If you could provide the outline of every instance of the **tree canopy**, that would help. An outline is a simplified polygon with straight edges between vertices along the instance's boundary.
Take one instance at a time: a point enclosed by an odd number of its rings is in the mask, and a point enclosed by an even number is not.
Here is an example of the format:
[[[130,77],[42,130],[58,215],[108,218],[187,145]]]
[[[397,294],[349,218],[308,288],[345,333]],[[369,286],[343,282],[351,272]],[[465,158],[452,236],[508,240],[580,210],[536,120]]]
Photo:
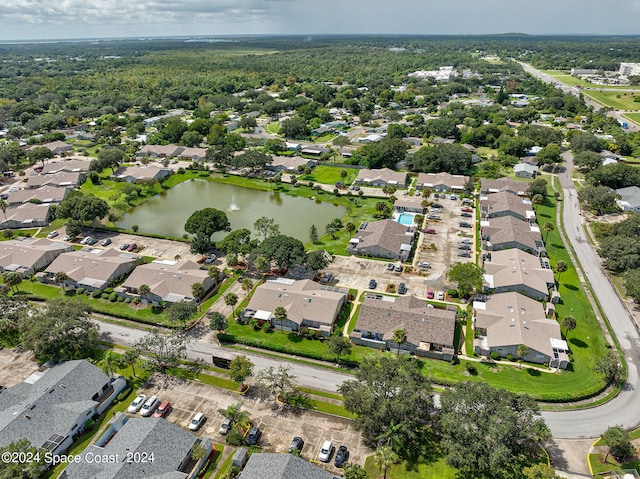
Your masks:
[[[280,268],[288,268],[296,264],[305,264],[307,256],[303,243],[299,240],[285,235],[277,235],[266,238],[258,247],[254,252],[257,255],[261,255],[270,260],[275,261]]]
[[[474,263],[470,262],[461,263],[456,261],[449,269],[446,274],[447,279],[453,282],[457,283],[458,294],[462,297],[466,297],[474,291],[480,291],[483,283],[483,270]]]
[[[224,212],[214,208],[205,208],[196,211],[188,218],[185,224],[185,231],[194,234],[200,234],[210,239],[213,234],[219,231],[231,231],[229,220]]]

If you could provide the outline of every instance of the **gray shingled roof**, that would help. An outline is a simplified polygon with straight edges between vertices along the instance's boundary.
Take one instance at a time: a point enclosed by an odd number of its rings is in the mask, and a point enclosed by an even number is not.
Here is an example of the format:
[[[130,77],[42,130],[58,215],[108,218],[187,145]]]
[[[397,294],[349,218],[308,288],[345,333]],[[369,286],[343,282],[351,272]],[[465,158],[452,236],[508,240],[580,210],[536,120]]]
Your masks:
[[[0,392],[0,448],[22,438],[27,438],[35,447],[41,447],[54,433],[64,437],[68,435],[72,426],[76,423],[78,416],[93,408],[98,403],[92,399],[110,379],[103,371],[86,361],[71,361],[58,365],[44,373],[35,373],[23,382]]]
[[[65,469],[66,479],[144,479],[148,478],[179,479],[186,478],[187,474],[178,470],[184,459],[190,454],[195,442],[198,438],[180,427],[169,422],[162,418],[145,418],[135,417],[128,420],[104,447],[91,446],[84,451],[84,455],[89,453],[113,455],[118,454],[119,462],[96,464],[83,460],[78,463],[71,464]],[[146,462],[123,462],[127,454],[136,452],[149,454],[153,453],[153,461]]]
[[[554,284],[554,272],[548,267],[543,267],[540,258],[516,248],[491,252],[491,261],[485,262],[484,267],[486,272],[485,279],[489,283],[489,287],[494,289],[512,287],[524,285],[539,292],[544,296],[548,295],[549,284]]]
[[[505,178],[492,179],[481,178],[481,192],[498,191],[509,191],[515,194],[524,194],[530,185],[528,182],[517,181],[510,178]]]
[[[488,195],[481,205],[483,215],[487,214],[491,217],[506,212],[522,219],[533,217],[535,216],[531,202],[508,191],[504,191]]]
[[[414,235],[406,225],[403,225],[391,219],[382,220],[369,222],[361,226],[354,234],[354,238],[359,239],[358,243],[352,246],[355,250],[363,250],[378,246],[387,250],[393,253],[399,253],[403,244],[411,244],[413,239]]]
[[[527,221],[518,219],[511,216],[505,216],[490,219],[489,226],[482,226],[482,237],[488,236],[493,247],[499,249],[501,245],[512,242],[520,244],[528,248],[533,251],[537,249],[536,241],[542,243],[542,236],[539,231],[535,231]]]
[[[298,457],[291,454],[263,453],[254,453],[250,457],[242,473],[242,479],[334,479],[334,475]]]

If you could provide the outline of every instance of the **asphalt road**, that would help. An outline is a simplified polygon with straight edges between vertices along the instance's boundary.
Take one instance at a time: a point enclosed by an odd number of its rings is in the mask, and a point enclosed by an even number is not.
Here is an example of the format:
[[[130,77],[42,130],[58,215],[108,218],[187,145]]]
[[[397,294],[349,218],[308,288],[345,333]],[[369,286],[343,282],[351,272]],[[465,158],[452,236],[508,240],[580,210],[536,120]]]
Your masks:
[[[552,432],[553,436],[559,438],[579,438],[598,437],[610,426],[619,424],[629,429],[640,424],[640,391],[638,387],[638,366],[640,362],[640,340],[635,324],[615,291],[603,269],[600,260],[588,240],[583,227],[576,190],[571,180],[571,172],[573,168],[573,159],[570,152],[564,152],[565,169],[559,176],[564,195],[563,219],[566,232],[589,282],[619,342],[628,365],[628,378],[625,388],[617,397],[605,404],[594,408],[576,411],[546,412],[543,415]]]
[[[321,367],[317,367],[260,355],[247,351],[240,353],[247,356],[255,365],[254,375],[260,370],[271,366],[288,365],[291,369],[291,373],[297,377],[296,384],[322,391],[335,392],[345,380],[353,379],[352,375]],[[138,339],[148,333],[144,330],[127,327],[116,324],[95,319],[100,329],[101,339],[123,346],[130,346]],[[212,355],[217,351],[229,352],[229,348],[222,348],[207,341],[195,339],[188,347],[187,355],[190,360],[202,359],[207,364],[212,364]]]

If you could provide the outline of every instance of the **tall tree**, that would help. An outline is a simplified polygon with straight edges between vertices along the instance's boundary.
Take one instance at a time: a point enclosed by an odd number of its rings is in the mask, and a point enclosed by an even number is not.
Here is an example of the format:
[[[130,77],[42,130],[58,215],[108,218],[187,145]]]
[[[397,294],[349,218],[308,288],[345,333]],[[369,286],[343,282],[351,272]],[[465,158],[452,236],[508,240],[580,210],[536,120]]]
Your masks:
[[[34,351],[35,356],[41,359],[49,358],[55,361],[74,359],[81,359],[90,357],[98,346],[98,327],[90,319],[91,308],[87,303],[79,299],[55,298],[48,300],[45,306],[35,312],[32,316],[23,318],[20,322],[19,329],[25,347]]]
[[[338,365],[340,362],[340,357],[351,354],[352,343],[348,338],[342,335],[334,335],[329,338],[329,340],[327,344],[329,353],[335,355]]]
[[[568,268],[568,266],[566,262],[562,260],[560,260],[556,262],[555,268],[554,268],[557,274],[557,279],[558,285],[560,281],[560,277],[561,273],[566,272]]]
[[[621,460],[635,451],[635,448],[630,441],[629,434],[624,430],[622,426],[617,425],[615,426],[611,426],[602,434],[601,438],[609,448],[609,449],[605,457],[605,463],[607,460],[610,453],[617,459]]]
[[[317,228],[315,224],[312,224],[309,231],[309,236],[312,243],[315,244],[317,243],[319,237]]]
[[[264,216],[257,219],[254,223],[254,228],[257,234],[264,239],[274,236],[279,235],[279,226],[273,218],[269,218]]]
[[[564,317],[561,321],[561,325],[565,330],[565,338],[568,338],[568,334],[571,330],[575,329],[577,325],[576,318],[572,316],[569,315]]]
[[[377,448],[374,455],[375,461],[381,471],[383,471],[383,478],[386,479],[387,472],[391,467],[391,466],[399,461],[399,457],[393,450],[390,446],[384,445]]]
[[[397,444],[412,444],[418,437],[420,426],[430,420],[433,406],[432,390],[429,379],[420,372],[418,364],[415,360],[401,357],[382,357],[378,360],[373,358],[365,358],[355,373],[355,380],[345,381],[338,390],[343,395],[345,408],[357,416],[354,422],[355,428],[363,433],[363,441],[370,446],[375,446],[382,436]]]
[[[149,333],[139,339],[134,343],[134,347],[144,359],[144,366],[148,371],[153,372],[165,373],[170,369],[179,367],[182,361],[186,360],[187,356],[186,352],[188,344],[191,342],[191,338],[182,332],[178,331],[172,331],[166,334],[162,332],[157,328],[153,328]]]
[[[231,231],[229,220],[224,212],[213,208],[205,208],[196,211],[188,218],[185,224],[185,231],[193,234],[200,235],[210,241],[212,235],[219,231]]]
[[[135,367],[136,364],[139,359],[139,352],[134,348],[128,348],[122,356],[122,362],[123,364],[132,368],[133,377],[137,377]]]
[[[228,321],[226,317],[221,313],[217,311],[213,311],[209,316],[210,320],[209,326],[211,330],[216,331],[225,331],[228,327]]]
[[[197,311],[197,307],[194,302],[190,301],[184,301],[184,300],[172,304],[165,310],[165,314],[172,322],[180,324],[185,324],[194,317]]]
[[[232,426],[239,423],[248,422],[250,417],[249,412],[242,409],[244,403],[238,402],[240,403],[235,403],[229,406],[225,409],[218,409],[218,412],[224,417],[230,421],[230,426]]]
[[[229,368],[229,375],[232,380],[240,384],[241,388],[244,389],[246,379],[253,375],[253,371],[254,365],[252,361],[243,355],[239,355],[233,359],[230,363]]]
[[[407,335],[405,330],[401,328],[400,328],[393,330],[393,342],[396,343],[397,347],[397,356],[399,356],[401,347],[407,340]]]
[[[593,370],[597,373],[602,375],[607,384],[615,384],[619,382],[622,375],[622,369],[618,360],[611,351],[607,355],[597,358]]]
[[[551,222],[545,222],[543,226],[543,230],[545,233],[545,237],[544,239],[545,243],[546,243],[548,235],[550,232],[555,230],[555,225]]]
[[[463,263],[455,262],[446,273],[447,279],[457,283],[458,294],[462,297],[466,297],[472,292],[481,290],[483,282],[483,276],[484,270],[474,263],[470,262]]]
[[[22,277],[20,273],[14,272],[6,272],[2,274],[2,279],[6,285],[10,287],[12,291],[18,291],[18,286],[22,281]]]
[[[4,459],[0,465],[0,479],[39,479],[44,477],[44,472],[50,464],[46,464],[45,457],[46,450],[38,448],[32,445],[28,439],[19,439],[0,448],[0,456],[5,457],[7,453],[9,458],[18,457],[33,458],[30,460],[19,460],[13,461]]]
[[[254,252],[256,255],[263,255],[266,259],[275,261],[280,268],[288,268],[296,264],[305,264],[307,256],[304,246],[301,241],[291,237],[283,235],[278,235],[266,238]]]
[[[287,318],[287,310],[282,306],[277,306],[274,311],[274,318],[278,322],[281,332],[283,329],[283,323]]]
[[[517,477],[524,458],[530,458],[539,452],[539,443],[552,437],[540,414],[538,405],[531,397],[493,388],[486,383],[465,381],[442,393],[440,422],[443,433],[442,445],[447,455],[447,463],[469,476],[490,477],[498,479]]]

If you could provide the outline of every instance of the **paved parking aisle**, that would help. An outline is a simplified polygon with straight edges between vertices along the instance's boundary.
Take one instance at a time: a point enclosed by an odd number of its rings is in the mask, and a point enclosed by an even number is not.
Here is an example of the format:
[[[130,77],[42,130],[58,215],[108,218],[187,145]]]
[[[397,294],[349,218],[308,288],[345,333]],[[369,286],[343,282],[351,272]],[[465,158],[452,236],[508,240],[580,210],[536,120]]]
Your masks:
[[[169,400],[174,408],[167,417],[168,421],[185,428],[193,416],[198,412],[203,412],[208,419],[196,435],[210,437],[216,442],[224,443],[224,437],[219,434],[219,427],[224,418],[218,411],[238,402],[242,402],[245,410],[249,411],[252,423],[260,428],[262,435],[258,443],[264,452],[286,452],[294,436],[301,436],[305,442],[301,457],[307,460],[316,460],[322,441],[331,440],[336,450],[341,445],[346,445],[351,453],[348,461],[364,465],[365,457],[374,452],[362,444],[361,434],[354,429],[350,420],[316,412],[303,410],[298,413],[291,411],[272,411],[270,402],[262,402],[251,396],[251,389],[245,397],[231,391],[192,381],[179,381],[171,377],[166,384],[159,378],[157,384],[153,384],[158,376],[154,376],[147,386],[138,391],[148,396],[156,394],[162,401]],[[340,470],[333,467],[333,456],[329,464],[318,464],[333,473],[340,474]]]

